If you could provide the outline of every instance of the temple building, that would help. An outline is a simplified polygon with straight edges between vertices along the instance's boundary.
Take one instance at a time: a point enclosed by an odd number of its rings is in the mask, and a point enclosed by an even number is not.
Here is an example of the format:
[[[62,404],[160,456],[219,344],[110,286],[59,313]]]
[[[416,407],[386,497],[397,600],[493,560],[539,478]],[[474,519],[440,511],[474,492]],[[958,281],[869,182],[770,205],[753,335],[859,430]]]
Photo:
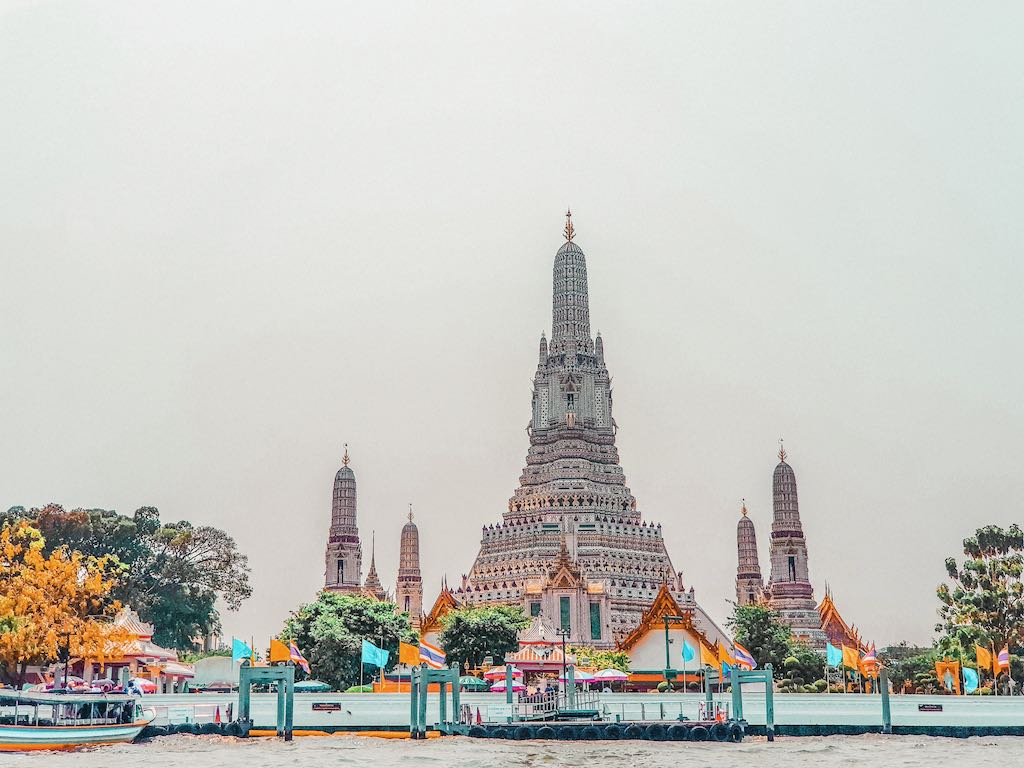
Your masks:
[[[575,240],[571,213],[567,213],[563,244],[554,256],[551,337],[541,334],[533,386],[526,465],[500,522],[484,526],[478,556],[457,590],[443,590],[422,628],[427,638],[451,605],[521,604],[527,615],[568,634],[568,643],[611,649],[635,632],[659,594],[668,593],[677,609],[714,640],[726,637],[697,604],[692,587],[687,590],[666,549],[660,525],[644,520],[626,481],[617,450],[611,381],[602,336],[591,336],[586,257]]]
[[[326,551],[325,589],[345,593],[361,593],[361,560],[362,554],[356,515],[356,481],[354,473],[349,464],[348,448],[346,443],[341,467],[335,477],[332,502],[332,514]]]
[[[371,560],[368,573],[363,585],[362,593],[378,600],[383,601],[387,599],[387,595],[380,581],[375,564],[375,531],[371,539]]]
[[[413,629],[419,629],[422,619],[423,590],[420,569],[419,544],[419,535],[417,526],[413,521],[413,513],[410,505],[408,516],[408,522],[404,525],[401,533],[399,566],[395,592],[395,601],[399,609],[409,613]]]
[[[738,563],[736,582],[736,594],[737,604],[741,606],[758,603],[762,600],[764,591],[763,580],[759,564],[755,527],[748,516],[745,499],[741,511],[741,517],[737,525],[737,541]]]

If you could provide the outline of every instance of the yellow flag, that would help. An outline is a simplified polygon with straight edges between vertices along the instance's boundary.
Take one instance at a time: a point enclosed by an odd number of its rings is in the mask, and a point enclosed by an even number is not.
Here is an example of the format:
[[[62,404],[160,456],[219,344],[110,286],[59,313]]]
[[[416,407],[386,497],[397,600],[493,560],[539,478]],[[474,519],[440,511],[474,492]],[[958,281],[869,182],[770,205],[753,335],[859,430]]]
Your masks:
[[[720,666],[726,664],[732,666],[736,666],[736,661],[729,651],[727,647],[722,644],[719,640],[717,646],[717,653]],[[724,675],[724,667],[721,670]]]
[[[273,664],[277,662],[286,662],[290,660],[291,656],[289,647],[281,641],[275,639],[271,639],[270,644],[269,662]]]
[[[976,658],[978,667],[987,671],[994,668],[992,652],[979,645],[976,645]]]
[[[845,645],[842,645],[843,666],[855,670],[859,670],[860,664],[860,657],[857,649]]]
[[[715,651],[706,647],[702,642],[700,645],[701,660],[701,664],[705,666],[710,666],[716,669],[719,665],[719,660]]]
[[[414,645],[402,642],[399,643],[399,663],[414,666],[420,664],[420,654],[418,645]]]

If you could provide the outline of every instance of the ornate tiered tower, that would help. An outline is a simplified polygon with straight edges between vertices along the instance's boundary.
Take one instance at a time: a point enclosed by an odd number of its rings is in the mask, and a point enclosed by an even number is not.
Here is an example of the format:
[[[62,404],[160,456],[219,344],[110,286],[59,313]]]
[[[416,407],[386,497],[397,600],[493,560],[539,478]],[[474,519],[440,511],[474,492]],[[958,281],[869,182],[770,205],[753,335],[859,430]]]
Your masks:
[[[615,442],[617,426],[612,414],[612,390],[602,337],[591,338],[586,259],[577,243],[570,213],[566,213],[565,240],[554,258],[551,338],[541,335],[532,396],[532,416],[528,429],[530,445],[521,479],[500,524],[484,526],[480,552],[456,596],[467,603],[522,603],[528,615],[539,616],[571,632],[570,642],[608,648],[635,628],[664,583],[683,607],[696,607],[692,591],[684,591],[680,575],[673,568],[662,537],[661,526],[643,521],[623,475]]]
[[[741,517],[737,525],[737,540],[738,564],[736,582],[736,593],[737,605],[743,606],[759,602],[762,598],[764,587],[759,562],[755,530],[753,522],[749,519],[747,509],[744,501],[741,511]]]
[[[408,612],[414,629],[418,629],[421,623],[423,608],[422,604],[423,590],[420,568],[418,528],[413,521],[413,513],[410,505],[407,522],[402,528],[400,546],[400,559],[395,594],[396,602],[400,610]]]
[[[366,579],[363,586],[363,594],[367,595],[381,601],[385,600],[387,596],[380,581],[375,565],[375,531],[371,539],[371,561]]]
[[[346,443],[343,459],[343,465],[336,474],[333,493],[332,516],[326,553],[325,589],[342,592],[360,592],[361,574],[361,546],[356,519],[356,479],[353,471],[349,466],[348,448]]]
[[[825,637],[809,577],[807,547],[801,524],[795,474],[791,466],[786,462],[787,454],[784,448],[779,448],[779,462],[773,474],[773,520],[770,544],[771,571],[768,589],[772,607],[792,629],[795,636],[805,639],[815,646],[824,647]]]

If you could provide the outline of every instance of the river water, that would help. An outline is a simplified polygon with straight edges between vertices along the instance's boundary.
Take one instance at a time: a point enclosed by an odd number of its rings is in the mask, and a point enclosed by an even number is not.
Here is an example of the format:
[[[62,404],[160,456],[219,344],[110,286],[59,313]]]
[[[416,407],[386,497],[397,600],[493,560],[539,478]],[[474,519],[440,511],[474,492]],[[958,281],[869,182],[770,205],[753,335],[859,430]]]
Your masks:
[[[15,766],[22,768],[160,768],[167,765],[179,768],[313,768],[352,765],[361,768],[435,768],[552,768],[588,766],[594,768],[677,768],[682,762],[688,768],[817,768],[833,766],[897,766],[931,768],[938,766],[1024,766],[1024,737],[974,737],[966,739],[890,736],[781,737],[771,745],[763,738],[750,738],[741,744],[626,741],[616,742],[519,742],[450,738],[421,741],[389,740],[355,736],[299,737],[289,744],[274,738],[233,739],[224,737],[174,735],[137,744],[98,748],[74,753],[0,754],[0,768]]]

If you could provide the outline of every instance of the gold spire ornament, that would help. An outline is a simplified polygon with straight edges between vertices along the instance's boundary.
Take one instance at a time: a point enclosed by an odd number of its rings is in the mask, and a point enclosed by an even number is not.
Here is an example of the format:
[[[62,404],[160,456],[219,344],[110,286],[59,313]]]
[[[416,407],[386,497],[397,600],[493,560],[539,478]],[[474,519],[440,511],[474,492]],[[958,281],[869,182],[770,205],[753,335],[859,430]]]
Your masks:
[[[410,523],[413,521],[413,517],[412,504],[410,503],[409,502],[408,520]]]
[[[778,453],[778,457],[780,461],[785,461],[788,455],[784,447],[782,437],[779,441],[780,444],[780,448]]]
[[[748,516],[748,512],[747,508],[745,504],[745,499],[746,498],[742,499],[742,504],[741,513],[743,517],[747,517]]]
[[[348,446],[346,442],[344,445],[343,466],[348,466],[350,460],[349,457]]]
[[[575,233],[571,219],[572,214],[570,209],[567,209],[566,218],[566,223],[564,231],[564,235],[567,242],[572,242]]]

